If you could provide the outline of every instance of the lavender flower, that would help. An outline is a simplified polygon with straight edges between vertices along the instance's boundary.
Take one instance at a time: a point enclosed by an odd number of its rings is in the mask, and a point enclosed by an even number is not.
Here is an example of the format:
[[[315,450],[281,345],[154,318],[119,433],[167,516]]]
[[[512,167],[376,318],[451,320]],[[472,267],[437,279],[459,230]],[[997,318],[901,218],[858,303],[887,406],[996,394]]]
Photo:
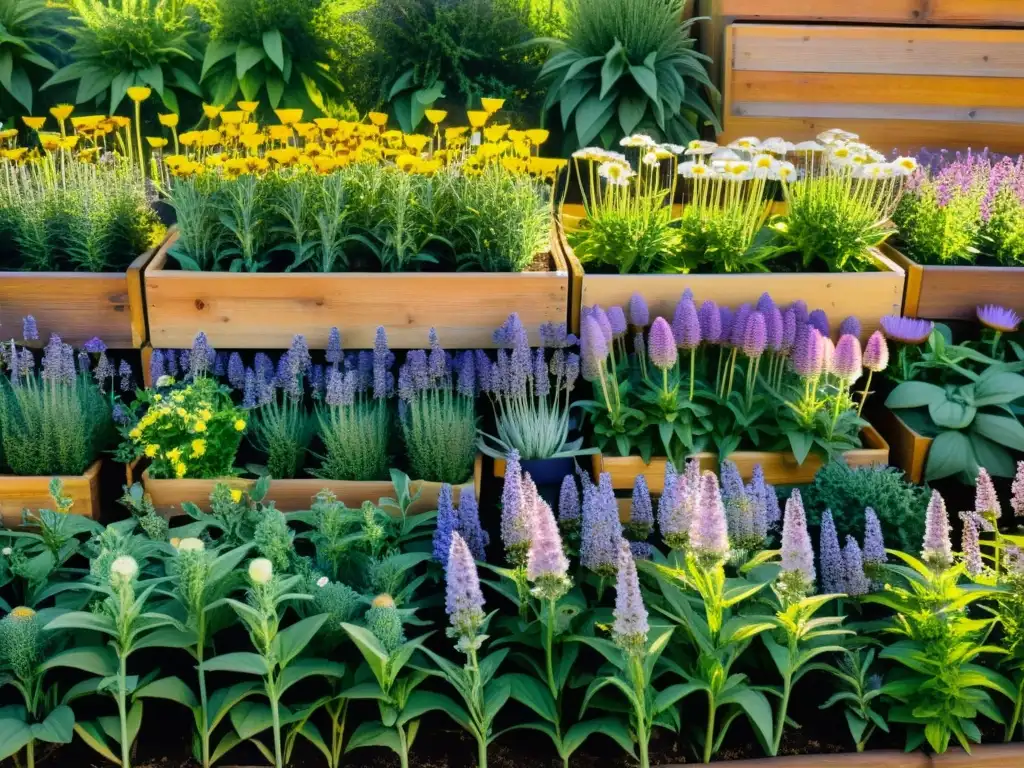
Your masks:
[[[930,336],[934,326],[933,321],[902,317],[895,315],[887,315],[880,319],[882,330],[888,339],[908,345],[919,345],[926,341]]]
[[[599,305],[594,305],[590,310],[590,316],[594,319],[601,331],[607,345],[610,347],[614,337],[611,325],[606,313]]]
[[[177,376],[179,372],[179,368],[176,356],[175,350],[171,349],[163,350],[166,371],[166,375],[173,377]],[[153,379],[154,383],[157,379]]]
[[[804,325],[797,333],[796,344],[793,351],[792,362],[793,367],[798,376],[805,378],[812,378],[821,374],[821,360],[820,347],[823,339],[817,329]]]
[[[672,550],[683,550],[688,542],[690,520],[685,517],[685,506],[682,500],[687,490],[685,477],[679,477],[671,461],[666,461],[663,492],[659,500],[658,511],[658,526],[662,537]]]
[[[807,303],[801,300],[796,300],[790,304],[789,310],[793,311],[797,324],[799,325],[808,323],[809,317]]]
[[[536,512],[534,529],[527,560],[527,579],[535,584],[534,594],[542,599],[557,600],[567,592],[570,587],[570,583],[567,577],[569,562],[565,555],[553,512],[546,502],[540,501]]]
[[[796,342],[797,326],[797,321],[795,312],[791,309],[787,309],[782,316],[782,334],[781,351],[785,354],[791,352]]]
[[[648,342],[648,354],[653,365],[661,371],[667,371],[675,365],[677,360],[676,341],[671,328],[665,319],[661,317],[657,317],[651,326]]]
[[[641,474],[636,477],[632,494],[630,519],[627,528],[631,539],[642,541],[647,539],[654,525],[653,507],[645,476]]]
[[[872,508],[868,507],[865,510],[865,527],[863,555],[866,566],[872,573],[873,580],[880,581],[880,577],[887,560],[887,556],[880,522],[878,516]]]
[[[764,352],[767,342],[767,332],[764,315],[760,312],[754,311],[748,315],[747,321],[742,340],[742,351],[747,357],[754,358],[760,357]]]
[[[756,303],[755,308],[758,312],[767,313],[772,308],[777,306],[768,292],[763,292]]]
[[[329,333],[329,337],[327,347],[325,354],[325,359],[330,365],[337,366],[342,360],[343,356],[341,342],[341,336],[338,327],[332,327]]]
[[[275,374],[274,366],[269,356],[262,352],[258,352],[254,358],[254,370],[257,378],[266,381],[273,381]]]
[[[749,317],[752,311],[749,304],[743,304],[738,309],[733,317],[729,342],[733,347],[742,348],[744,341]]]
[[[829,338],[831,335],[829,320],[824,310],[820,309],[816,309],[810,313],[807,319],[807,323],[818,330],[823,337]]]
[[[717,304],[711,300],[706,300],[702,304],[698,312],[699,325],[701,337],[705,342],[713,344],[719,342],[722,336],[722,317]]]
[[[629,301],[628,307],[630,324],[635,328],[640,329],[648,325],[649,321],[649,309],[643,297],[638,293],[633,293]]]
[[[461,639],[460,646],[464,644],[471,645],[484,619],[483,607],[484,599],[481,591],[476,567],[466,543],[457,532],[452,535],[450,552],[447,559],[446,580],[446,601],[445,608],[455,632]]]
[[[435,560],[443,565],[447,565],[447,558],[451,550],[452,536],[456,531],[459,523],[458,516],[453,502],[451,485],[443,482],[438,495],[438,500],[436,525],[433,538],[433,556]]]
[[[830,594],[842,593],[844,589],[844,560],[831,510],[827,510],[822,514],[819,541],[819,558],[821,587],[824,592]]]
[[[90,354],[99,354],[107,350],[107,345],[98,337],[94,336],[85,342],[82,347],[84,351]]]
[[[983,563],[980,549],[979,532],[979,519],[976,513],[972,512],[961,513],[963,523],[961,544],[963,560],[967,573],[973,577],[979,576],[983,570]]]
[[[475,357],[472,352],[466,351],[459,356],[456,365],[456,388],[458,393],[463,396],[473,398],[476,394],[476,374]]]
[[[223,377],[226,372],[226,366],[228,358],[227,354],[223,352],[217,352],[215,356],[213,368],[213,375],[217,377]]]
[[[763,312],[766,330],[766,337],[767,347],[774,352],[779,352],[783,349],[784,335],[784,326],[782,313],[777,307],[773,305]]]
[[[608,309],[606,315],[609,322],[613,338],[618,338],[624,335],[627,329],[627,324],[625,315],[621,307],[617,306],[613,306]]]
[[[746,495],[752,505],[751,522],[752,534],[758,541],[762,542],[767,538],[770,526],[777,522],[780,514],[777,497],[774,488],[766,482],[762,466],[758,464],[753,467],[751,480],[746,489]]]
[[[558,508],[558,522],[562,530],[568,533],[577,533],[580,527],[581,513],[579,495],[575,480],[572,475],[566,475],[563,479],[560,489]]]
[[[862,332],[862,327],[858,318],[854,316],[849,316],[842,321],[839,328],[839,336],[851,335],[859,339]]]
[[[701,475],[699,490],[699,503],[691,520],[689,535],[689,543],[693,552],[709,567],[721,563],[727,556],[729,549],[725,511],[720,495],[718,481],[713,472],[706,472]]]
[[[745,550],[753,537],[753,505],[748,498],[739,470],[735,463],[727,459],[720,461],[719,471],[721,484],[721,494],[726,517],[728,534],[731,541]]]
[[[1024,461],[1018,461],[1015,476],[1011,486],[1012,497],[1011,498],[1011,506],[1014,511],[1015,515],[1019,517],[1024,516]]]
[[[934,571],[939,572],[944,570],[952,564],[952,549],[950,539],[950,526],[944,500],[937,491],[933,491],[926,513],[925,530],[922,552],[922,559]]]
[[[611,476],[607,473],[602,473],[597,488],[585,487],[582,509],[581,565],[605,578],[615,573],[618,560],[617,551],[618,543],[622,537],[621,525],[619,521],[617,504],[611,484]]]
[[[209,343],[206,334],[201,331],[195,336],[192,347],[189,359],[189,374],[193,379],[205,376],[210,370],[214,362],[215,356],[215,352]]]
[[[863,353],[863,366],[873,373],[881,372],[888,366],[889,358],[889,353],[887,344],[885,338],[880,331],[875,331],[869,338],[865,346]]]
[[[456,531],[463,538],[475,559],[482,562],[486,560],[486,548],[490,542],[489,534],[481,527],[478,505],[474,489],[468,485],[460,490],[459,504],[456,516],[458,521]]]
[[[735,320],[735,316],[731,309],[722,305],[719,309],[719,320],[720,332],[718,338],[718,343],[724,346],[728,346],[731,342],[731,336],[733,327]]]
[[[236,389],[240,389],[244,387],[246,383],[246,370],[239,352],[233,352],[230,356],[227,368],[227,378],[232,387]]]
[[[178,363],[182,377],[187,376],[191,368],[191,351],[186,349],[178,350]]]
[[[114,423],[120,426],[126,425],[129,421],[129,414],[125,406],[121,402],[116,402],[112,410],[112,419]]]
[[[119,388],[121,392],[130,392],[134,387],[132,367],[126,361],[122,360],[119,365],[118,371],[119,379]]]
[[[165,360],[163,351],[159,349],[155,349],[152,353],[149,365],[150,377],[150,381],[154,383],[162,377],[166,375]]]
[[[251,369],[245,370],[245,378],[243,394],[242,407],[246,409],[251,409],[257,407],[258,402],[257,395],[257,385],[255,372]],[[327,401],[330,405],[331,390],[329,385]],[[332,375],[337,376],[337,372],[332,371]]]
[[[839,378],[850,385],[862,376],[862,357],[860,345],[857,336],[845,334],[840,339],[835,348],[835,354],[832,366],[832,372]]]
[[[819,362],[820,368],[823,374],[827,374],[834,373],[835,346],[830,337],[821,337],[819,350]]]
[[[607,341],[596,319],[592,316],[588,316],[582,321],[581,332],[582,370],[584,379],[588,381],[594,381],[599,378],[601,367],[608,356],[609,350]]]
[[[990,304],[983,306],[978,306],[976,312],[979,322],[989,328],[1001,333],[1011,333],[1017,330],[1021,322],[1021,317],[1012,309]]]
[[[701,341],[701,328],[696,306],[691,296],[684,296],[676,308],[671,328],[672,334],[678,347],[685,350],[692,350],[698,347]]]
[[[616,597],[612,635],[616,643],[629,655],[638,656],[645,652],[647,641],[647,635],[649,631],[648,614],[643,602],[635,563],[628,543],[621,539],[618,543],[618,562],[616,588]]]
[[[33,315],[28,315],[23,318],[23,340],[27,342],[30,341],[36,341],[40,338],[36,321]]]
[[[852,597],[857,597],[867,594],[871,588],[871,580],[866,576],[864,566],[861,549],[856,541],[852,536],[848,535],[842,552],[843,574],[843,592]]]
[[[783,526],[781,553],[781,566],[783,572],[779,579],[778,591],[784,602],[797,601],[813,591],[815,580],[815,573],[813,551],[810,537],[807,529],[806,516],[799,490],[794,489],[786,503]]]
[[[303,334],[296,334],[293,339],[287,355],[290,387],[289,394],[301,393],[301,382],[303,378],[307,377],[312,365],[312,361],[307,342]]]
[[[376,330],[373,354],[373,397],[377,400],[387,399],[393,392],[394,386],[393,375],[390,370],[392,356],[388,347],[386,334],[383,326],[379,326]]]
[[[527,496],[526,483],[521,468],[518,450],[513,449],[507,454],[502,501],[501,534],[508,562],[517,567],[525,565],[531,537],[534,511]]]
[[[985,468],[980,468],[976,481],[975,511],[979,516],[993,524],[1001,517],[1001,506],[991,477]]]
[[[104,352],[100,355],[93,373],[96,382],[102,390],[108,381],[114,378],[115,372],[113,365]],[[48,345],[43,360],[43,375],[47,378],[53,378],[53,376],[48,374],[48,360],[56,360],[56,358],[48,357],[50,353],[50,345]],[[58,345],[57,349],[59,349],[59,338],[55,336],[51,336],[51,345],[56,337],[58,341]]]

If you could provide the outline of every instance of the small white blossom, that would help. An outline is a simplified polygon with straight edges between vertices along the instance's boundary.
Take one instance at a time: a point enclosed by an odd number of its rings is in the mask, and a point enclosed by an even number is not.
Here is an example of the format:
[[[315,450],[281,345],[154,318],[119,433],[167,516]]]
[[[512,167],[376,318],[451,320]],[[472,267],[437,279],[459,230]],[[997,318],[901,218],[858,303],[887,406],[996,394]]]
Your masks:
[[[137,576],[139,570],[137,561],[132,556],[124,555],[115,559],[111,565],[110,570],[112,579],[115,577],[129,581],[133,579]]]
[[[319,578],[316,583],[319,588],[322,588],[328,585],[330,582],[329,577],[324,576]]]
[[[202,551],[205,549],[205,545],[203,541],[194,537],[189,537],[181,540],[178,546],[178,550],[181,552],[198,551]]]
[[[250,563],[248,569],[248,574],[249,578],[254,584],[261,585],[265,585],[269,583],[273,576],[273,567],[271,561],[265,558],[257,558]]]
[[[13,550],[11,547],[4,547],[0,552],[3,556],[8,557],[12,554]]]
[[[174,377],[167,375],[161,375],[156,381],[155,385],[162,388],[172,386],[175,382]]]

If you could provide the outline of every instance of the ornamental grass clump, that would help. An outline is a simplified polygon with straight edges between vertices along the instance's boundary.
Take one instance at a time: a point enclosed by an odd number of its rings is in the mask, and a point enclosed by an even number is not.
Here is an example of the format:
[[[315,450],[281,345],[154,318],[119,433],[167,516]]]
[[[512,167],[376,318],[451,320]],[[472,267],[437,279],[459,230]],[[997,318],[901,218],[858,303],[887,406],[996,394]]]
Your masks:
[[[0,467],[14,475],[80,475],[110,447],[116,435],[113,414],[115,379],[114,367],[103,351],[93,355],[83,349],[78,355],[54,333],[43,351],[41,363],[38,369],[34,353],[26,346],[20,346],[13,340],[0,346],[0,365],[6,375],[0,376]],[[24,324],[25,342],[38,341],[35,319],[29,315]]]
[[[159,239],[162,230],[138,164],[124,152],[131,122],[127,118],[95,116],[70,119],[74,130],[67,132],[66,117],[58,121],[59,132],[42,131],[46,118],[29,118],[39,144],[33,150],[16,146],[16,130],[0,139],[0,170],[0,262],[6,269],[40,271],[121,271]]]

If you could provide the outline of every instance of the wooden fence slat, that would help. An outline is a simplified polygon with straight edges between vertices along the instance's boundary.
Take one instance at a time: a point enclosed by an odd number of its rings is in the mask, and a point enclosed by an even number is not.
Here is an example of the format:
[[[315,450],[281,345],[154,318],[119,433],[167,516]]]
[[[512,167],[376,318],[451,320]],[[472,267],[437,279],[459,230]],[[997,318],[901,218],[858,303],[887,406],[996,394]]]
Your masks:
[[[1024,109],[969,108],[950,106],[899,106],[891,104],[873,104],[867,103],[841,104],[818,103],[802,101],[777,101],[773,102],[733,101],[731,114],[749,117],[779,117],[816,118],[836,120],[861,119],[997,123],[1016,125],[1024,131]]]

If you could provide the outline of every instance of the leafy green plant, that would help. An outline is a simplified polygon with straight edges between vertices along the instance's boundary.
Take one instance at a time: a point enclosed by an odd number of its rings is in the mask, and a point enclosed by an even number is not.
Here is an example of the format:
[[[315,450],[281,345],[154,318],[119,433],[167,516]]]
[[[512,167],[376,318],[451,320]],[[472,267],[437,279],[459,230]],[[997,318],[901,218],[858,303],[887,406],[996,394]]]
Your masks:
[[[719,97],[705,70],[706,56],[694,50],[696,42],[689,34],[697,19],[681,20],[685,0],[607,0],[593,1],[569,0],[566,5],[566,36],[564,40],[546,40],[551,50],[539,76],[549,89],[543,111],[558,108],[568,148],[583,147],[598,139],[607,147],[621,137],[643,130],[679,144],[698,137],[699,127],[706,122],[720,130],[717,116],[701,91]]]
[[[265,471],[272,478],[295,478],[303,468],[309,446],[316,432],[315,418],[302,405],[299,401],[287,394],[283,393],[253,411],[249,423],[249,441],[267,456]]]
[[[42,72],[54,72],[57,68],[55,61],[57,50],[46,33],[57,21],[56,16],[44,0],[17,0],[6,3],[0,11],[0,24],[5,31],[6,38],[0,45],[0,82],[4,93],[15,100],[28,114],[32,113],[35,93],[39,86],[38,80]]]
[[[876,729],[888,734],[890,730],[884,713],[879,708],[885,696],[881,676],[869,674],[876,655],[875,648],[864,651],[858,650],[840,656],[836,665],[828,668],[831,676],[842,684],[843,689],[833,694],[819,709],[825,710],[841,703],[849,730],[858,752],[863,752]]]

